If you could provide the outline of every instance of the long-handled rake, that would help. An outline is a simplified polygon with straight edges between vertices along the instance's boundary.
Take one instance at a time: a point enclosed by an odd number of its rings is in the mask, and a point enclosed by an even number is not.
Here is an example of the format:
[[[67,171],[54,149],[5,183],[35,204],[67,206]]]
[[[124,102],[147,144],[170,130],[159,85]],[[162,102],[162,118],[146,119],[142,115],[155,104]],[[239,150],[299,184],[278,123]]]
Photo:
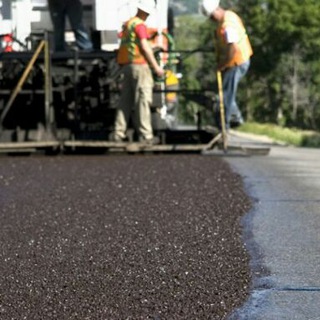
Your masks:
[[[225,115],[224,100],[223,87],[222,76],[221,71],[217,71],[217,78],[219,97],[220,124],[221,129],[219,133],[206,145],[206,147],[202,150],[204,154],[208,154],[207,151],[211,149],[218,144],[222,144],[222,147],[225,154],[227,153],[228,149],[233,151],[233,153],[240,150],[241,154],[250,155],[267,155],[270,151],[270,147],[253,145],[252,143],[238,143],[236,144],[228,142],[228,138],[227,136]]]
[[[218,85],[219,101],[219,105],[220,119],[221,129],[218,135],[213,138],[208,144],[206,147],[206,151],[212,148],[213,146],[219,142],[222,142],[222,144],[224,152],[227,152],[228,147],[227,138],[226,126],[225,119],[224,98],[223,91],[222,76],[221,71],[217,71],[217,81]]]

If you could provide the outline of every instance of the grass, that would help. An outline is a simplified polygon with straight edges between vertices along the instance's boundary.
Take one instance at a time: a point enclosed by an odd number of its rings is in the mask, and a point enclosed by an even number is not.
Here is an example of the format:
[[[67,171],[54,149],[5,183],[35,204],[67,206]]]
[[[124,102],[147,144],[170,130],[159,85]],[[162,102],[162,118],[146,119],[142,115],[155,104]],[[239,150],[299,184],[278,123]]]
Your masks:
[[[295,146],[304,147],[313,147],[315,148],[320,147],[320,133],[315,131],[299,130],[300,129],[282,127],[272,124],[246,123],[245,123],[236,130],[243,132],[266,136],[274,140],[291,145]]]

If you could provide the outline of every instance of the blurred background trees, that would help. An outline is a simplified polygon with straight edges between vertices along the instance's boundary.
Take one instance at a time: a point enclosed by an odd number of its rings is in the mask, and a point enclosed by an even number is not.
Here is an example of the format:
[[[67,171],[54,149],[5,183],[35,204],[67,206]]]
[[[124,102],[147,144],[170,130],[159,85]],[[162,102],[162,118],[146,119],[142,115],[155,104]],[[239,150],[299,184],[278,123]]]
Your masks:
[[[254,49],[250,70],[244,80],[240,84],[238,95],[239,104],[247,121],[266,122],[273,123],[288,127],[296,127],[306,129],[315,129],[320,128],[320,0],[248,0],[244,1],[236,0],[221,0],[221,7],[232,9],[240,15],[244,21]],[[189,0],[172,0],[171,4],[175,13],[175,38],[177,50],[187,50],[202,49],[193,54],[182,56],[184,69],[181,84],[182,88],[217,91],[215,58],[213,37],[214,25],[198,12],[199,1]],[[188,122],[192,121],[192,115],[200,106],[194,102],[187,103],[182,99],[184,113],[182,117]]]

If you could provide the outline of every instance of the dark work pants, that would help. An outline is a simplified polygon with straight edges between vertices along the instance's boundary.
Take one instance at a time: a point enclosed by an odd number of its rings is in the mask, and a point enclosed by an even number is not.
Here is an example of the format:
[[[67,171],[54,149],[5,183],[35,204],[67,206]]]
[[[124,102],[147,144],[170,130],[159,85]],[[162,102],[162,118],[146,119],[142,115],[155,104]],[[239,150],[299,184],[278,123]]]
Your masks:
[[[92,44],[90,40],[89,36],[84,26],[82,21],[83,13],[83,9],[80,0],[48,0],[49,9],[54,29],[54,33],[55,51],[64,51],[66,50],[64,37],[65,29],[66,18],[68,18],[72,29],[75,35],[76,41],[77,46],[81,49],[88,50],[92,49]]]
[[[241,112],[236,101],[236,97],[237,93],[238,85],[240,81],[246,74],[249,68],[250,64],[250,59],[248,61],[240,65],[229,68],[222,73],[223,85],[224,106],[225,110],[225,117],[226,129],[230,129],[230,121],[233,116],[237,122],[242,123],[243,121],[242,117]],[[216,114],[217,118],[218,127],[221,128],[220,114]],[[219,100],[218,105],[219,107]]]

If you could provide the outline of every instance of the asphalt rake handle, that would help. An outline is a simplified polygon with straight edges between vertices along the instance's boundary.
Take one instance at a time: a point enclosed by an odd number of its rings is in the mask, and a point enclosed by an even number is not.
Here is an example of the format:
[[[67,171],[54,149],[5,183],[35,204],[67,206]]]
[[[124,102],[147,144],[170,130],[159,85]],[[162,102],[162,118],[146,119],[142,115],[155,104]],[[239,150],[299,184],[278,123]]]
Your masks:
[[[213,138],[206,146],[203,150],[203,151],[211,149],[211,148],[217,144],[217,143],[222,141],[223,149],[224,152],[227,152],[227,147],[228,149],[227,142],[227,137],[225,120],[224,99],[223,93],[222,76],[221,71],[217,71],[218,92],[219,94],[219,104],[220,118],[221,126],[220,133]]]
[[[221,136],[223,144],[223,150],[226,151],[227,151],[227,137],[226,128],[225,117],[224,100],[223,87],[222,80],[222,76],[221,71],[218,70],[217,73],[218,90],[219,94],[219,108],[220,112],[221,132]]]

